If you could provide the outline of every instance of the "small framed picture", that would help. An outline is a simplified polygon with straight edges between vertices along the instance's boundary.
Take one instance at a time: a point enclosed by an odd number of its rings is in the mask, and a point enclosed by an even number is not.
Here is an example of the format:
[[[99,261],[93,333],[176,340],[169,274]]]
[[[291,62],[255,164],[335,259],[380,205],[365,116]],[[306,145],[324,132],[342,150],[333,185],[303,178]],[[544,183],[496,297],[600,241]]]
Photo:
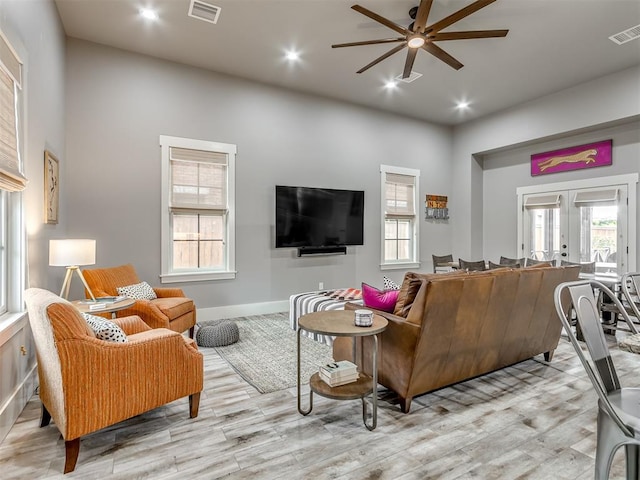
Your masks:
[[[45,150],[44,155],[44,193],[45,223],[50,224],[58,224],[59,202],[59,163],[57,158],[50,152]]]

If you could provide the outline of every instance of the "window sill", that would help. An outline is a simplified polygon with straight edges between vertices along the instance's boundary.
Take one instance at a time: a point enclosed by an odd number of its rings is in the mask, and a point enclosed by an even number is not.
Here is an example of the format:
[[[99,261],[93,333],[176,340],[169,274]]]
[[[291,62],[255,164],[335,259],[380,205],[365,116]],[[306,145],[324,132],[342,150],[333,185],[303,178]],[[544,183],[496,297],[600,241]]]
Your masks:
[[[25,326],[28,318],[26,312],[12,312],[0,316],[0,345],[4,344],[9,339],[13,336]]]
[[[418,262],[409,262],[405,263],[394,263],[380,264],[380,269],[383,270],[401,270],[411,268],[420,268],[420,263]]]
[[[195,272],[173,273],[160,275],[160,282],[163,284],[175,283],[194,282],[217,280],[222,280],[235,279],[237,271],[225,271],[223,272]]]

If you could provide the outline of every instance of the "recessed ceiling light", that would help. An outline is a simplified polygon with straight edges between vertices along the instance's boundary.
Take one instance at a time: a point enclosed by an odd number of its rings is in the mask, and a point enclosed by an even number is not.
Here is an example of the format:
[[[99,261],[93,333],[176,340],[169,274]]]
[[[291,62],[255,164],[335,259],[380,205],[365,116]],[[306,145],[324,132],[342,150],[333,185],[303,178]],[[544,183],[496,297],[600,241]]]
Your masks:
[[[297,51],[291,50],[285,52],[285,58],[290,61],[297,61],[300,59],[300,55]]]
[[[156,11],[148,8],[140,8],[139,10],[139,14],[144,18],[150,20],[158,20],[159,17]]]
[[[396,81],[394,80],[390,80],[385,83],[385,88],[390,90],[393,89],[397,88],[398,85]]]
[[[470,103],[467,101],[458,101],[456,104],[456,109],[461,110],[465,110],[469,108]]]

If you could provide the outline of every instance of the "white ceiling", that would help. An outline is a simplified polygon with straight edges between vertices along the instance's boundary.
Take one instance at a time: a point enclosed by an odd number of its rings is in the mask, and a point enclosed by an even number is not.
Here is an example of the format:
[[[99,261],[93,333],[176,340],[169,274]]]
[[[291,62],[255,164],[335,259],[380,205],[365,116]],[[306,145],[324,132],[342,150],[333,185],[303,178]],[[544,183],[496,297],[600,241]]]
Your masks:
[[[424,76],[409,84],[400,83],[396,91],[385,90],[384,82],[402,73],[406,50],[396,54],[361,74],[355,72],[391,48],[396,44],[362,46],[332,49],[331,44],[399,36],[395,32],[349,8],[356,3],[406,27],[411,21],[408,10],[419,3],[415,0],[205,0],[222,8],[217,25],[187,17],[190,0],[55,0],[66,32],[70,36],[257,81],[364,105],[443,124],[454,125],[611,73],[640,64],[640,39],[618,46],[607,37],[640,23],[640,0],[498,0],[443,31],[501,29],[510,29],[506,38],[448,41],[437,44],[465,65],[459,72],[424,51],[419,51],[413,68]],[[470,4],[473,0],[434,0],[428,25]],[[161,20],[155,23],[143,20],[136,12],[144,3],[157,9]],[[294,66],[283,58],[285,49],[297,49],[302,61]],[[457,100],[470,101],[470,108],[464,113],[453,108]]]

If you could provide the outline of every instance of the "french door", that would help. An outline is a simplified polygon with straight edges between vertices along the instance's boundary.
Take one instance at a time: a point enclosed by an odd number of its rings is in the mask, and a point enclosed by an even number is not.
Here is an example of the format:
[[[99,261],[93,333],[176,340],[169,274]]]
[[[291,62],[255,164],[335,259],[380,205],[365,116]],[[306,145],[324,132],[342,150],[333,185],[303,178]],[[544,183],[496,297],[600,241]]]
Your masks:
[[[621,273],[629,271],[629,185],[620,183],[601,186],[591,186],[583,188],[553,189],[546,191],[541,187],[535,192],[519,194],[522,214],[520,224],[520,256],[539,260],[554,261],[557,266],[563,261],[586,263],[595,262],[596,273]],[[635,254],[633,260],[635,265]]]

